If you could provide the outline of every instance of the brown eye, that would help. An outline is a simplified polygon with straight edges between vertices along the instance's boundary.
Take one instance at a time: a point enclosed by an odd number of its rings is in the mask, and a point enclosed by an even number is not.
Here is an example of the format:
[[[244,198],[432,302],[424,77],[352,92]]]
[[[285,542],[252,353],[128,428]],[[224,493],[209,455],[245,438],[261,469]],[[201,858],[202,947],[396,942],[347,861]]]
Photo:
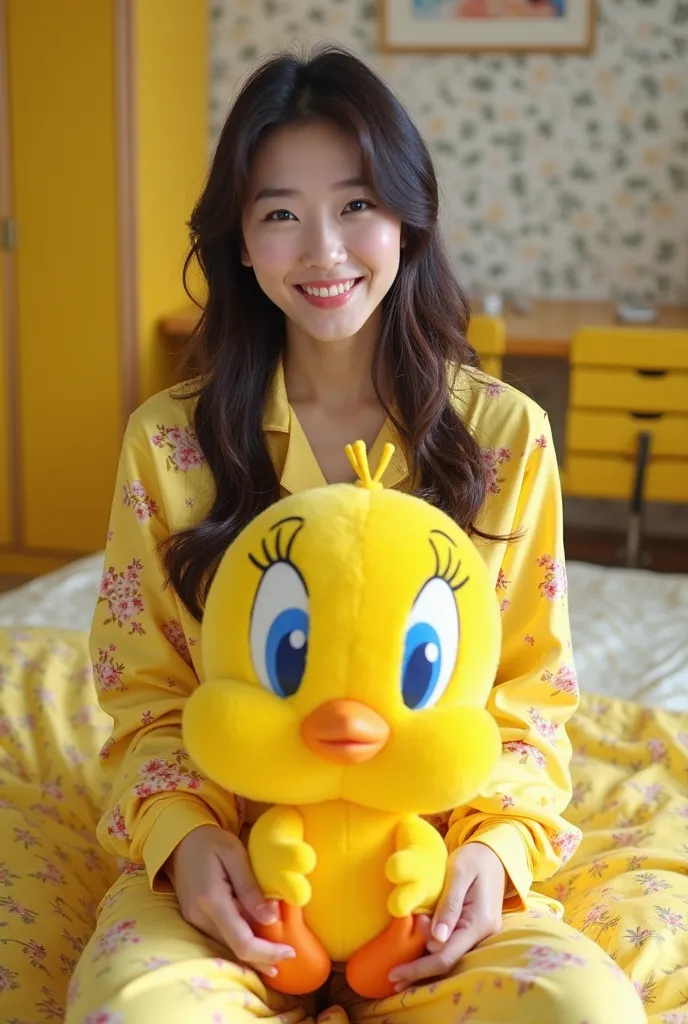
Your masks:
[[[374,208],[373,204],[366,200],[358,199],[349,203],[345,209],[351,212],[365,212],[365,210]]]

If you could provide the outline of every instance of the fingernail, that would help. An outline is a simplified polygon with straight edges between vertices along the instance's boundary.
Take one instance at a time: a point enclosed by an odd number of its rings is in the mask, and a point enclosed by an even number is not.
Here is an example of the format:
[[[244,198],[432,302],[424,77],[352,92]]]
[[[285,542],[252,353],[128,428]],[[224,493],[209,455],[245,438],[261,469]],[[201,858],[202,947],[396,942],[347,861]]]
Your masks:
[[[406,984],[402,982],[394,986],[394,990],[397,994],[398,993],[402,991],[406,988]]]
[[[256,909],[256,915],[260,922],[266,925],[270,925],[277,921],[277,915],[273,906],[269,904],[261,904]]]
[[[433,930],[433,935],[436,940],[443,943],[446,942],[449,936],[449,928],[447,924],[443,923],[437,924]]]
[[[404,975],[397,969],[393,969],[388,976],[390,982],[394,983],[399,981]]]
[[[283,957],[285,959],[294,959],[296,956],[296,952],[293,948],[289,948],[284,950]]]
[[[270,967],[264,972],[268,977],[272,977],[273,978],[277,976],[278,972],[276,968],[274,967]]]

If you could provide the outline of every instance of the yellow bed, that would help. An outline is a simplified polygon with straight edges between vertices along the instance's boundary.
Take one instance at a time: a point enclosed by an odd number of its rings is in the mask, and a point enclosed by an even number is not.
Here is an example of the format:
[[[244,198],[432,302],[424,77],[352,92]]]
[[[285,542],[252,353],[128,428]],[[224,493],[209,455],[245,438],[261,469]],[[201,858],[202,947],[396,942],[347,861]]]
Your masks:
[[[580,710],[572,725],[574,795],[567,817],[584,830],[584,842],[564,869],[541,889],[564,901],[567,920],[603,945],[641,991],[652,1024],[688,1024],[688,577],[654,577],[646,573],[570,566],[572,618],[577,666],[584,686]],[[97,555],[0,598],[0,1022],[62,1021],[71,970],[93,926],[96,906],[122,867],[106,856],[94,839],[94,827],[104,795],[98,755],[109,725],[94,699],[85,634],[98,587],[101,563]],[[623,690],[645,703],[621,699]]]

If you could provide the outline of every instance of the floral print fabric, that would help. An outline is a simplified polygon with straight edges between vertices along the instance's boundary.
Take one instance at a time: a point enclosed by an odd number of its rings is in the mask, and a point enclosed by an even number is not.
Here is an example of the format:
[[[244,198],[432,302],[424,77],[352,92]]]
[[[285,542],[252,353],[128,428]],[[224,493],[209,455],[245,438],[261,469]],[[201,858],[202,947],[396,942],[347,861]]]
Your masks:
[[[180,391],[156,394],[132,415],[124,440],[113,501],[103,575],[91,633],[91,650],[100,703],[113,719],[113,732],[101,758],[113,795],[99,826],[99,838],[109,852],[145,866],[155,887],[159,869],[184,835],[203,820],[239,831],[258,811],[219,789],[194,766],[182,750],[180,722],[185,702],[200,682],[199,626],[166,583],[159,548],[171,532],[192,527],[202,519],[212,493],[212,481],[193,430],[195,398]],[[487,533],[497,537],[518,536],[518,543],[492,542],[480,548],[499,597],[505,644],[490,708],[502,731],[505,752],[495,776],[495,791],[468,807],[446,810],[439,823],[450,847],[471,839],[491,845],[504,863],[514,887],[512,909],[523,908],[533,877],[547,877],[573,852],[577,832],[561,817],[570,796],[568,773],[570,750],[565,725],[578,704],[578,689],[571,656],[559,477],[549,424],[543,410],[517,390],[466,367],[451,378],[451,396],[479,442],[488,475],[488,491],[478,524]],[[276,372],[263,428],[284,493],[302,490],[315,483],[317,463],[289,407],[281,365]],[[408,491],[412,485],[402,448],[386,423],[377,442],[396,441],[397,453],[383,480],[386,486]],[[519,743],[533,752],[525,761]]]
[[[67,987],[76,963],[95,927],[97,903],[119,874],[118,863],[103,850],[95,836],[95,825],[105,798],[106,784],[99,766],[98,751],[109,732],[108,720],[96,703],[86,635],[34,627],[29,630],[0,630],[0,1020],[14,1024],[39,1024],[64,1020]]]
[[[254,972],[236,965],[217,944],[201,935],[180,918],[173,894],[152,894],[143,873],[134,873],[119,880],[103,903],[98,931],[86,949],[69,988],[67,1024],[143,1024],[160,1019],[187,1024],[238,1024],[252,1018],[290,1024],[313,1022],[313,1000],[297,1000],[271,992]],[[592,941],[548,913],[536,909],[507,915],[502,933],[467,954],[453,975],[385,1000],[368,1002],[355,998],[340,973],[334,972],[322,1000],[343,1008],[318,1019],[323,1024],[456,1024],[460,1022],[479,1024],[545,1024],[609,1024],[608,1008],[612,1004],[622,1024],[644,1024],[646,1019],[641,999],[615,963]],[[605,1001],[598,1000],[599,989],[605,990]]]
[[[85,636],[35,628],[0,632],[0,1019],[15,1024],[62,1022],[76,962],[87,946],[87,958],[69,993],[79,1024],[130,1024],[124,1011],[85,988],[84,979],[93,976],[103,997],[105,980],[157,970],[167,999],[179,1000],[188,1022],[232,1022],[233,1005],[292,1022],[307,1020],[307,1008],[286,1008],[280,997],[268,995],[259,979],[224,959],[221,951],[183,923],[171,893],[153,893],[141,868],[108,857],[94,838],[95,824],[108,799],[100,766],[108,752],[108,719],[97,706]],[[578,991],[591,974],[576,958],[591,959],[607,985],[614,965],[631,979],[652,1024],[688,1024],[688,717],[621,701],[582,696],[580,710],[568,727],[574,750],[572,765],[573,798],[566,817],[584,837],[566,865],[548,882],[536,884],[530,912],[507,917],[539,930],[519,943],[517,958],[498,945],[481,975],[419,988],[394,1010],[349,1009],[353,1020],[413,1022],[422,1004],[422,1021],[480,1021],[483,1012],[496,1021],[495,999],[530,1012],[544,978]],[[168,764],[150,763],[135,785],[192,788],[195,780],[181,753]],[[585,953],[576,936],[536,903],[539,895],[563,902],[566,921],[586,937]],[[517,741],[510,745],[513,758],[538,770],[539,748]],[[150,934],[141,927],[153,901],[161,924]],[[574,844],[564,833],[560,841],[564,858]],[[597,958],[596,947],[605,949],[612,961]],[[97,904],[102,901],[101,917],[95,935]]]

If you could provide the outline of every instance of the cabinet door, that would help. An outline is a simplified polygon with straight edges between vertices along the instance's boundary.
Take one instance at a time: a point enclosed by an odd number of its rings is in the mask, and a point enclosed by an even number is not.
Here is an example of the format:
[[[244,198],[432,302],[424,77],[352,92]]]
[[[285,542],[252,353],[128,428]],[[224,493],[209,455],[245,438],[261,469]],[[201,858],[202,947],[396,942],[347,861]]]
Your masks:
[[[32,0],[6,0],[10,89],[11,158],[18,237],[16,256],[18,428],[23,538],[26,552],[82,553],[98,549],[104,542],[117,458],[123,428],[119,353],[118,166],[114,0]]]

